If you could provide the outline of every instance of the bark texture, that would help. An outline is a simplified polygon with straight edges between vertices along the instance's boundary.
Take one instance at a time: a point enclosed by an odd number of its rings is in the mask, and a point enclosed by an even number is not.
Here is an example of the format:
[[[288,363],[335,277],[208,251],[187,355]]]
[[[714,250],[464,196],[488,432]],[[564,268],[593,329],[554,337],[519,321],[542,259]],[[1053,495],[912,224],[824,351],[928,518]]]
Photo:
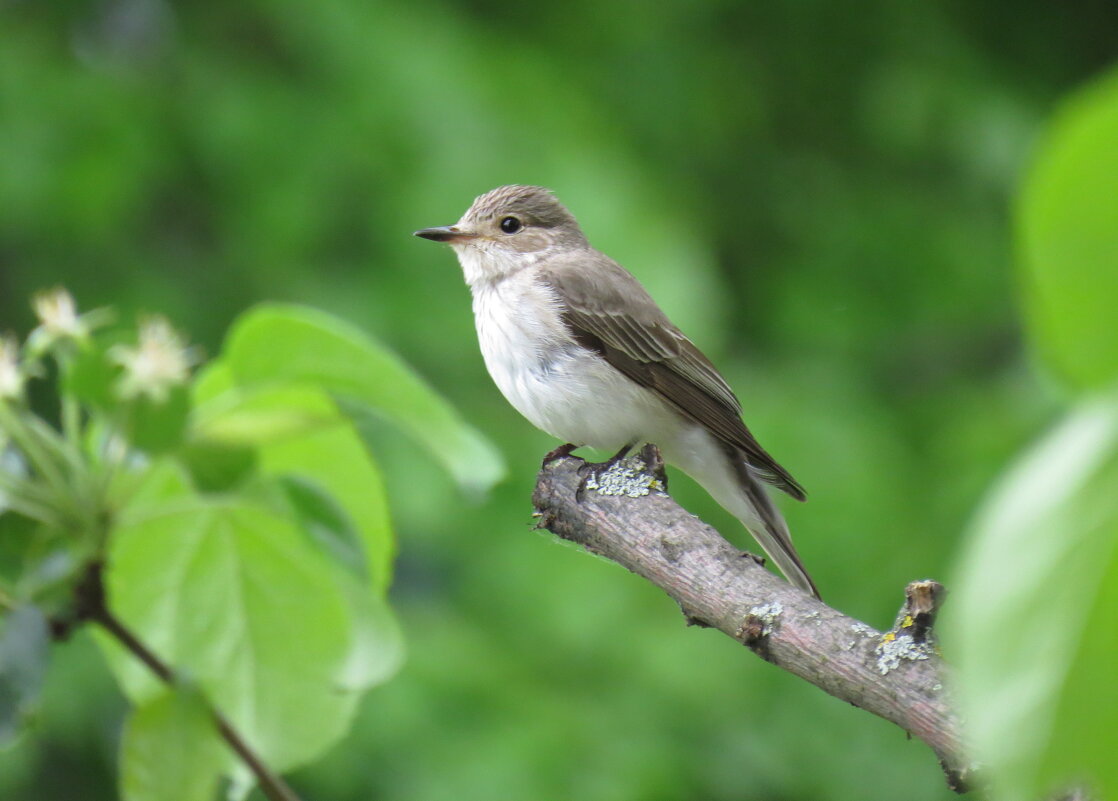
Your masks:
[[[825,605],[762,567],[757,558],[736,548],[666,495],[661,462],[655,449],[647,446],[640,455],[598,472],[578,458],[560,454],[541,469],[533,497],[541,527],[621,565],[659,587],[678,602],[689,624],[715,628],[747,646],[760,657],[814,684],[830,694],[892,722],[932,747],[952,789],[965,792],[969,768],[962,755],[959,723],[944,688],[945,667],[935,647],[931,627],[944,593],[942,586],[932,581],[914,582],[907,587],[905,600],[893,629],[884,633]]]

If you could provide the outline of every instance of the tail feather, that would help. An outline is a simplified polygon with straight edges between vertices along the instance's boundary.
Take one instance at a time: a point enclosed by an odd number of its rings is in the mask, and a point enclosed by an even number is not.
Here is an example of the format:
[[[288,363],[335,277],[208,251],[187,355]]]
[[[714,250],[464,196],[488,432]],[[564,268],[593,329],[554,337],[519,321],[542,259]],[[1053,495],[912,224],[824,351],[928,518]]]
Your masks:
[[[790,583],[808,592],[818,599],[822,597],[795,549],[786,523],[762,485],[749,473],[748,469],[736,454],[730,457],[735,466],[740,465],[740,469],[736,469],[743,491],[756,512],[761,525],[747,525],[751,533],[768,555],[777,565]]]
[[[722,506],[746,526],[768,556],[777,566],[790,583],[819,598],[819,592],[794,548],[787,525],[762,483],[764,477],[755,474],[738,448],[715,438],[710,432],[696,426],[674,441],[661,443],[667,461],[681,468],[693,478]]]

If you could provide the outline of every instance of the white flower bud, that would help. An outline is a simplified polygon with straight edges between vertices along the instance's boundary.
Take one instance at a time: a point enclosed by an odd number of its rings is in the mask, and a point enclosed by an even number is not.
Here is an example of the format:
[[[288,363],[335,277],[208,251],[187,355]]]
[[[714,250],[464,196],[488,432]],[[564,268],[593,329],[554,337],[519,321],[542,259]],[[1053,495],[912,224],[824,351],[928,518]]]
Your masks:
[[[112,348],[109,353],[110,357],[124,368],[124,373],[117,386],[117,390],[124,399],[133,399],[145,395],[157,403],[166,401],[172,388],[186,383],[189,379],[191,367],[199,360],[195,349],[187,346],[165,318],[156,316],[142,321],[140,325],[138,346],[119,345]]]
[[[73,297],[62,287],[36,293],[33,299],[33,308],[41,323],[41,327],[51,339],[83,339],[88,333],[78,314]]]

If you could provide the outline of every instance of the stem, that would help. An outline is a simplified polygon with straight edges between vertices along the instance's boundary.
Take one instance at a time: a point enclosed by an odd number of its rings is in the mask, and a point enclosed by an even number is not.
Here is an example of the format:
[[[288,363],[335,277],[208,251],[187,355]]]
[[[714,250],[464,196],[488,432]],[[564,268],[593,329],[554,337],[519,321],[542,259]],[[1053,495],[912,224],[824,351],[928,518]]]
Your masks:
[[[30,415],[27,421],[28,431],[33,436],[37,436],[40,442],[48,451],[52,451],[59,464],[69,467],[69,475],[62,474],[67,498],[78,498],[72,505],[80,519],[82,506],[92,502],[85,492],[88,488],[89,468],[84,458],[79,444],[71,444],[59,434],[57,430],[35,415]]]
[[[80,451],[69,447],[56,431],[33,414],[24,415],[0,404],[0,427],[7,431],[26,459],[28,464],[43,480],[48,491],[28,492],[25,496],[37,494],[43,505],[50,508],[50,514],[34,513],[28,514],[70,533],[80,533],[91,517],[89,510],[92,502],[84,494],[88,469],[81,459]],[[30,489],[36,486],[36,482],[25,480],[24,484]],[[69,477],[63,468],[68,464],[70,469]]]
[[[122,443],[117,441],[117,432],[124,428],[115,421],[105,423],[101,432],[101,441],[98,447],[97,460],[101,471],[98,492],[99,497],[107,497],[116,471],[125,458],[125,449]]]
[[[71,369],[72,359],[63,352],[56,355],[59,372],[58,388],[61,399],[61,414],[62,428],[65,439],[80,453],[81,444],[80,407],[77,400],[65,391],[65,383]]]
[[[62,399],[62,415],[63,431],[66,438],[74,447],[80,447],[81,443],[80,414],[80,408],[76,400],[65,394]]]
[[[54,507],[52,494],[37,483],[19,477],[0,468],[0,493],[3,497],[3,503],[5,507],[58,529],[64,529],[66,523]]]
[[[49,504],[53,497],[49,491],[36,483],[21,477],[0,467],[0,490],[8,495],[16,495],[22,498],[34,500],[44,504]]]
[[[33,432],[25,424],[18,412],[13,413],[0,404],[0,424],[9,434],[26,456],[31,465],[52,485],[60,497],[69,497],[69,488],[61,471],[43,448]]]
[[[178,677],[173,668],[164,662],[129,630],[109,609],[105,601],[101,562],[94,562],[89,565],[85,576],[77,588],[79,617],[97,623],[165,683],[174,688],[178,683]],[[232,724],[208,699],[203,699],[221,737],[251,770],[265,796],[272,801],[300,801],[299,797],[281,777],[270,769]]]
[[[58,517],[50,507],[37,504],[26,499],[17,498],[9,495],[3,500],[6,508],[49,526],[60,529],[64,529],[65,525],[62,519]]]
[[[57,385],[60,396],[62,430],[64,445],[60,455],[72,465],[74,482],[80,485],[82,502],[96,506],[103,495],[100,491],[96,477],[92,475],[83,440],[81,405],[77,398],[66,391],[66,382],[72,371],[74,360],[74,352],[69,348],[61,348],[56,354],[59,376]],[[48,428],[48,433],[54,436],[54,431]]]

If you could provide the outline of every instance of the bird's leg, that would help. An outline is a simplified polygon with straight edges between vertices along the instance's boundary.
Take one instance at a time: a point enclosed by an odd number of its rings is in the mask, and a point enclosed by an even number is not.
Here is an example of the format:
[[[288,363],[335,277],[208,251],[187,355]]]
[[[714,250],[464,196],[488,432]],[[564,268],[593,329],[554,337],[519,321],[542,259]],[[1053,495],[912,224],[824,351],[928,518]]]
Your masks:
[[[601,463],[585,463],[579,467],[578,472],[582,476],[579,486],[576,491],[576,500],[581,501],[589,480],[593,477],[596,481],[605,473],[618,463],[624,459],[636,444],[636,440],[627,443],[613,456]]]
[[[667,491],[668,481],[663,457],[659,448],[654,443],[648,443],[640,450],[640,456],[645,462],[648,471],[657,479],[662,483],[664,491]]]
[[[547,453],[542,460],[541,469],[546,467],[556,460],[568,456],[580,446],[572,443],[566,443],[556,447]]]

